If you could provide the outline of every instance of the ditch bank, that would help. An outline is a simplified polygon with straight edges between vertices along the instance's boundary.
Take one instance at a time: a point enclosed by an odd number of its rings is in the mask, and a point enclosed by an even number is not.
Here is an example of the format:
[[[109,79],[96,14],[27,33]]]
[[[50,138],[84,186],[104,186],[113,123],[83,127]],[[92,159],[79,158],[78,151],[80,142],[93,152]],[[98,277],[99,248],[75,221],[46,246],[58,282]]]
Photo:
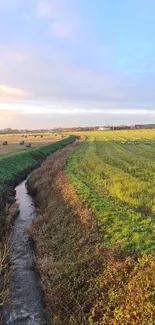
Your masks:
[[[22,181],[35,169],[41,165],[41,164],[49,155],[75,141],[76,137],[71,135],[70,137],[43,147],[38,148],[34,149],[25,150],[21,152],[15,153],[0,157],[0,243],[2,242],[4,237],[6,237],[8,230],[10,220],[10,216],[8,219],[8,208],[14,203],[15,193],[15,187]]]
[[[95,251],[94,245],[97,235],[95,226],[93,227],[91,213],[78,198],[71,185],[67,180],[63,172],[64,160],[77,144],[73,144],[56,152],[45,161],[40,168],[33,172],[28,181],[28,191],[34,198],[40,215],[32,222],[32,226],[29,229],[29,233],[34,242],[36,258],[36,266],[40,276],[42,289],[45,296],[44,301],[49,317],[49,323],[53,325],[64,325],[68,324],[84,325],[88,324],[88,312],[91,302],[91,298],[89,290],[89,280],[97,273],[99,268],[102,264]],[[69,200],[65,200],[67,195]]]
[[[155,313],[154,287],[155,279],[155,258],[153,254],[147,255],[140,255],[139,257],[123,254],[120,243],[112,247],[104,246],[104,236],[89,207],[86,206],[86,201],[81,201],[77,193],[64,172],[64,162],[74,146],[74,144],[55,153],[44,162],[40,168],[33,172],[28,181],[28,190],[31,195],[35,197],[35,201],[40,215],[33,221],[29,229],[29,233],[35,244],[36,267],[40,275],[42,288],[45,295],[45,304],[49,317],[50,325],[95,325],[99,324],[106,325],[129,325],[133,324],[138,325],[154,325]]]
[[[3,306],[6,302],[6,298],[8,295],[8,270],[9,263],[8,252],[9,249],[8,244],[8,235],[11,224],[12,224],[14,228],[15,223],[13,218],[19,213],[18,203],[20,206],[20,200],[15,201],[15,186],[25,179],[31,171],[40,166],[41,164],[49,155],[75,141],[76,137],[71,136],[70,137],[61,141],[37,149],[33,149],[28,151],[24,151],[6,156],[0,157],[0,324],[3,324],[2,316],[3,314]],[[7,323],[10,324],[16,324],[14,323]],[[18,186],[17,189],[18,192]]]
[[[23,180],[29,175],[31,171],[40,166],[43,161],[51,154],[58,150],[75,141],[76,137],[71,135],[70,137],[54,143],[39,148],[33,149],[24,150],[20,152],[15,153],[3,156],[0,157],[0,211],[2,211],[6,205],[8,203],[12,202],[14,195],[14,188]]]

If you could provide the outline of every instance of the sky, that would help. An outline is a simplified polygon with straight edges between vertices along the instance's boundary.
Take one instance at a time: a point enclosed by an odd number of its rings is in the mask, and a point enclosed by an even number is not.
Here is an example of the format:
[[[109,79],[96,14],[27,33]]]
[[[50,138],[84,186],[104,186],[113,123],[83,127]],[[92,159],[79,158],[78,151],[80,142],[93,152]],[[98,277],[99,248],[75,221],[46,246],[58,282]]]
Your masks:
[[[0,128],[45,128],[75,126],[155,123],[155,0],[40,0],[0,0]]]

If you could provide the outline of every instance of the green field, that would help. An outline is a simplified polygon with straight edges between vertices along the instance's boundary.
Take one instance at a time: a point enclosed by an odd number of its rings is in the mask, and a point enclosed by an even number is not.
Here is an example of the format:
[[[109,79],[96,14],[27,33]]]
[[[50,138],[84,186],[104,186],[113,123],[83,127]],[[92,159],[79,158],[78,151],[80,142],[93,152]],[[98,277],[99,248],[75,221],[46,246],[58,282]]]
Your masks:
[[[82,136],[82,141],[66,153],[62,150],[60,155],[51,156],[40,168],[33,173],[29,180],[30,193],[36,193],[36,200],[41,217],[35,220],[30,230],[36,249],[37,268],[41,279],[42,288],[45,295],[45,302],[50,318],[50,324],[59,325],[154,325],[155,315],[155,186],[155,131],[151,130],[136,131],[132,131],[100,132],[77,133]]]
[[[155,131],[151,130],[145,130],[141,131],[119,131],[111,132],[109,131],[84,133],[87,137],[67,160],[66,171],[80,198],[92,211],[95,219],[98,223],[101,233],[103,233],[103,243],[112,247],[117,244],[120,244],[123,250],[130,253],[149,252],[155,251]],[[146,144],[146,139],[149,139],[149,145]],[[139,139],[136,143],[133,139]],[[102,245],[102,237],[99,244]]]
[[[82,136],[86,136],[89,138],[94,137],[98,139],[103,139],[107,141],[109,140],[118,139],[116,140],[134,139],[132,140],[139,138],[143,140],[147,139],[151,139],[154,140],[155,138],[155,130],[153,129],[135,129],[131,130],[127,130],[103,131],[87,131],[89,132],[84,131],[76,132],[76,134]],[[74,133],[75,135],[75,132]]]

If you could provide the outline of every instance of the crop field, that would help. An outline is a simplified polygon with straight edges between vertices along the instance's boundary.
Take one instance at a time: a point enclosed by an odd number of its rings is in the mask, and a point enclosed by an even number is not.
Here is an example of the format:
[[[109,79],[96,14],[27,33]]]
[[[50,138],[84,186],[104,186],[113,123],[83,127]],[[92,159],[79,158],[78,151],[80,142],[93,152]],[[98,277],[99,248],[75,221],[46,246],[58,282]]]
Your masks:
[[[71,183],[82,203],[86,206],[93,216],[92,230],[89,230],[90,239],[93,235],[93,246],[95,253],[94,257],[92,254],[92,248],[86,244],[86,251],[81,267],[85,266],[85,280],[89,285],[85,293],[85,299],[90,299],[91,301],[86,323],[92,325],[108,324],[119,325],[128,325],[132,324],[143,325],[153,325],[155,317],[155,298],[154,294],[155,290],[155,131],[151,130],[136,131],[96,132],[79,133],[79,135],[85,136],[85,140],[76,148],[66,160],[65,171]],[[74,281],[80,282],[83,276],[83,271],[78,273],[78,279]],[[92,265],[90,260],[96,260],[96,266]],[[77,271],[77,266],[74,265],[74,275]]]
[[[34,133],[25,134],[21,133],[22,134],[0,134],[0,155],[3,154],[7,154],[13,152],[20,151],[24,149],[25,149],[25,145],[20,145],[20,141],[24,141],[24,144],[26,144],[30,142],[32,148],[39,147],[50,144],[50,143],[58,141],[62,139],[63,135],[58,133],[59,134],[53,133],[45,133],[37,134],[39,133],[34,134]],[[2,145],[3,141],[7,141],[9,143],[6,145]]]
[[[45,295],[45,304],[50,316],[50,324],[61,325],[154,325],[155,313],[155,186],[155,131],[151,130],[125,131],[81,132],[76,134],[81,136],[82,140],[56,153],[47,159],[43,165],[30,176],[29,183],[29,193],[36,193],[36,198],[40,215],[34,222],[29,231],[36,245],[36,266],[40,275],[42,287]]]
[[[130,252],[150,252],[155,251],[155,156],[155,139],[154,141],[155,132],[144,133],[141,139],[138,132],[129,133],[121,132],[115,133],[102,132],[104,133],[88,134],[87,140],[83,142],[68,160],[66,168],[67,173],[77,192],[80,197],[92,211],[104,234],[103,240],[109,247],[119,242],[124,250]],[[133,138],[139,139],[135,141]]]
[[[155,140],[155,130],[151,129],[140,129],[134,130],[124,130],[106,131],[86,131],[76,132],[76,134],[81,136],[85,136],[89,138],[94,137],[98,139],[103,139],[107,141],[117,139],[115,140],[121,141],[129,139],[133,140],[137,139],[146,140],[146,139]],[[75,135],[75,132],[74,133]]]

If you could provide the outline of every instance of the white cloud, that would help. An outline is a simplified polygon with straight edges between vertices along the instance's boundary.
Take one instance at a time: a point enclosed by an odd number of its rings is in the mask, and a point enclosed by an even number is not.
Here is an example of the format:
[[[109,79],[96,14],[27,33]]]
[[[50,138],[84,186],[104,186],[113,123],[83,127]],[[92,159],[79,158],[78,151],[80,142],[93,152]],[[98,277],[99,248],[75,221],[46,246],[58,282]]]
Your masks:
[[[15,98],[13,99],[18,99],[27,97],[31,94],[29,92],[20,88],[9,87],[9,86],[1,84],[0,87],[0,99],[1,101],[5,100],[9,100]]]
[[[3,8],[16,8],[14,7],[18,8],[22,7],[26,4],[28,0],[0,0],[0,7]]]
[[[76,15],[75,14],[75,10],[74,6],[76,2],[76,1],[70,2],[72,1],[66,0],[51,0],[53,1],[44,0],[40,1],[40,0],[37,3],[37,15],[38,19],[48,20],[50,25],[50,28],[52,36],[60,38],[68,38],[76,34],[77,31],[79,27],[79,21]]]
[[[48,1],[39,1],[37,5],[37,17],[40,19],[51,19],[53,16],[53,9],[52,4]]]
[[[24,52],[24,49],[22,49],[18,46],[12,45],[6,45],[0,44],[0,60],[4,67],[5,62],[9,62],[7,63],[13,62],[22,63],[26,60],[26,56]]]
[[[11,46],[0,48],[0,85],[10,85],[14,88],[18,88],[25,89],[33,94],[31,97],[35,100],[42,100],[47,101],[60,100],[80,100],[85,102],[90,101],[102,102],[105,106],[108,102],[112,106],[123,108],[125,109],[132,104],[132,108],[136,107],[140,108],[139,104],[140,102],[144,105],[153,105],[155,102],[155,94],[154,87],[155,81],[153,77],[151,81],[141,78],[138,82],[138,86],[133,78],[126,76],[125,77],[118,73],[105,71],[102,69],[100,70],[94,67],[90,68],[86,63],[82,66],[74,61],[74,57],[70,56],[66,50],[60,51],[54,49],[52,44],[44,48],[22,47]],[[109,57],[108,51],[103,51],[102,58],[103,62],[108,62],[107,64],[112,66]]]
[[[11,111],[15,113],[18,112],[23,115],[46,115],[50,116],[57,115],[66,115],[70,116],[74,115],[81,116],[87,115],[85,116],[98,115],[103,116],[107,114],[116,116],[134,116],[132,117],[139,116],[137,117],[144,116],[142,117],[149,116],[155,116],[155,109],[133,109],[133,107],[126,107],[126,109],[120,108],[114,108],[109,105],[109,103],[88,102],[74,101],[51,101],[47,102],[41,101],[29,101],[23,102],[24,101],[5,103],[7,102],[0,102],[0,110],[4,110],[2,111],[5,112]]]
[[[72,36],[72,32],[71,28],[67,25],[63,23],[57,21],[53,21],[55,22],[52,22],[51,27],[51,31],[53,36],[59,38],[70,38]]]

